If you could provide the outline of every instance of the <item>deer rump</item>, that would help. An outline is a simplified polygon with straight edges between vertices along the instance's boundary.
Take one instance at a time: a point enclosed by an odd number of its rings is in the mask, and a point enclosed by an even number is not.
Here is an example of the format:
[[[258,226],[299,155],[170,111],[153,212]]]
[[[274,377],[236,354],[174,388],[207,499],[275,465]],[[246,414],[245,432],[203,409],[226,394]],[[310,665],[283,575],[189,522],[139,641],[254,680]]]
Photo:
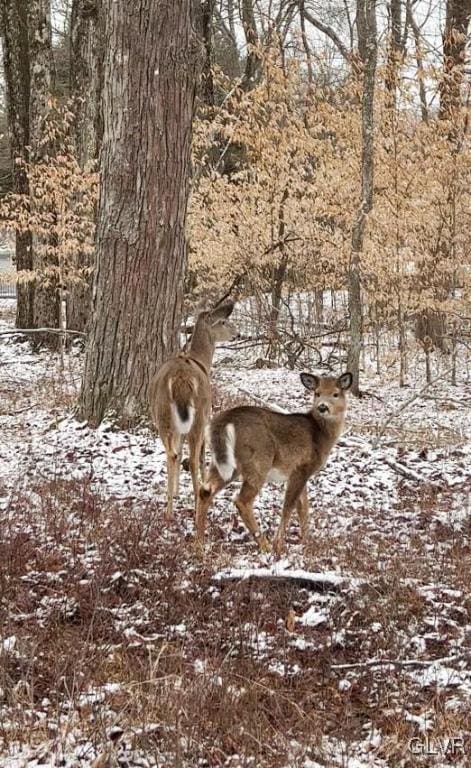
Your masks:
[[[168,381],[168,387],[170,408],[173,422],[176,432],[181,435],[185,435],[190,432],[194,422],[195,412],[195,398],[197,394],[198,387],[196,379],[188,375],[188,370],[181,370],[174,374]]]

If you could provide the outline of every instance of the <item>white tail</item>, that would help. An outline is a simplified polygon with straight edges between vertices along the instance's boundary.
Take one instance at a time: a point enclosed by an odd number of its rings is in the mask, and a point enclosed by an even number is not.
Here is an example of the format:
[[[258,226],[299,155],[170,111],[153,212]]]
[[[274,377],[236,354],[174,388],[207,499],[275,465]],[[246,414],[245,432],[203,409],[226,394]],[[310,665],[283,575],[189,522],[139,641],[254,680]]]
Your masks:
[[[236,435],[234,425],[230,423],[226,425],[224,432],[223,447],[212,437],[211,444],[211,448],[214,455],[214,460],[220,475],[224,481],[229,482],[232,478],[236,469],[235,448]]]
[[[172,402],[170,407],[172,412],[173,421],[176,432],[180,435],[187,435],[190,431],[193,425],[195,412],[195,409],[193,405],[188,405],[186,409],[186,418],[184,418],[180,415],[178,407],[175,402]]]

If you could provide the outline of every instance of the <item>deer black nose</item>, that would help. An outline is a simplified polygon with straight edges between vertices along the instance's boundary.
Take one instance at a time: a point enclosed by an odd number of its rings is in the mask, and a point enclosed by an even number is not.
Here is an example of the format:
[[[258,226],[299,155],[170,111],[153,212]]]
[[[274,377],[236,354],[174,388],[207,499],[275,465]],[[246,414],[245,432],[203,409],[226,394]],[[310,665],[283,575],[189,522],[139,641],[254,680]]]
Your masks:
[[[327,405],[323,403],[322,403],[318,405],[318,410],[321,414],[330,412],[329,411],[329,409]]]

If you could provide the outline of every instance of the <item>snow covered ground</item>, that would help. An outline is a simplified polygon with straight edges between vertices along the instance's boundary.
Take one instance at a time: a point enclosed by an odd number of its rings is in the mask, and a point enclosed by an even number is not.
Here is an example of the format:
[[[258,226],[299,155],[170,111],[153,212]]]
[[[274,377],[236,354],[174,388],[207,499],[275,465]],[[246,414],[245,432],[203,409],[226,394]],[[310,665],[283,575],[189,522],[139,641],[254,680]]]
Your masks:
[[[453,387],[444,380],[418,394],[424,382],[402,390],[392,381],[365,373],[365,397],[350,402],[347,430],[321,475],[310,483],[311,535],[302,546],[293,520],[283,560],[258,554],[232,506],[233,487],[219,496],[210,514],[208,545],[203,562],[192,552],[193,504],[189,474],[182,472],[182,493],[172,526],[163,523],[166,470],[162,445],[147,427],[125,432],[109,422],[94,431],[74,420],[73,407],[80,380],[81,352],[72,348],[62,370],[53,355],[33,353],[27,341],[0,335],[0,765],[15,768],[46,765],[267,766],[292,768],[440,765],[468,766],[471,756],[469,721],[471,700],[469,590],[471,568],[470,515],[470,381]],[[217,406],[251,401],[247,393],[291,411],[310,407],[296,371],[252,368],[253,357],[235,347],[218,352],[214,374]],[[255,505],[261,523],[271,536],[277,524],[282,489],[268,484]],[[12,303],[0,302],[0,331],[12,328]]]

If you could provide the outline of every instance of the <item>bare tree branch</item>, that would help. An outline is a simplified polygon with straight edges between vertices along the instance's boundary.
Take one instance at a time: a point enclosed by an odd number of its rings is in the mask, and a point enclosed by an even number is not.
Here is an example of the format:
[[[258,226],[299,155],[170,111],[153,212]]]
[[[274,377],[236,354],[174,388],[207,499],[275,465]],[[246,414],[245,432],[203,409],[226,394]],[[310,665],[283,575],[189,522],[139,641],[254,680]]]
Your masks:
[[[360,68],[358,63],[352,53],[342,41],[337,34],[334,29],[313,16],[309,11],[303,8],[302,12],[306,20],[325,35],[333,42],[340,53],[347,62],[352,65],[354,71],[358,72]],[[298,4],[301,14],[301,7],[305,4],[300,0]]]

